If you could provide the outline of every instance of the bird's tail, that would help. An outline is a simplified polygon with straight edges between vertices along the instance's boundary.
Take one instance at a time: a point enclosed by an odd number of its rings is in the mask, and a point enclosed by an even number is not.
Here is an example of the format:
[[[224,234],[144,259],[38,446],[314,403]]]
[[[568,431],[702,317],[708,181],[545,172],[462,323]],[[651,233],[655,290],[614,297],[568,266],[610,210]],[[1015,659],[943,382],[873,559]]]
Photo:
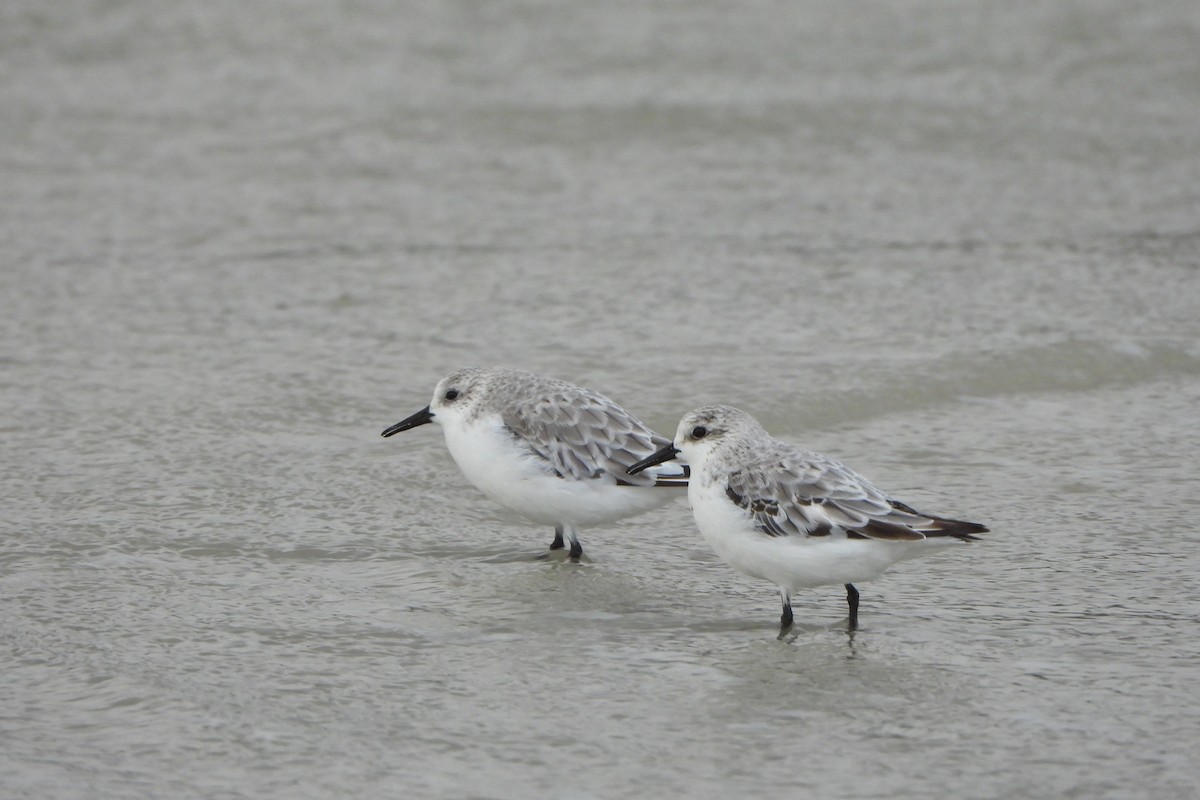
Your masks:
[[[654,472],[655,486],[676,487],[687,487],[690,476],[690,467],[685,464],[676,463],[663,465]]]
[[[979,523],[935,517],[931,519],[931,524],[922,527],[920,531],[930,538],[951,537],[964,541],[977,541],[980,537],[976,535],[988,532],[989,528]]]
[[[890,498],[889,503],[894,510],[902,515],[924,518],[915,522],[908,522],[907,526],[922,534],[927,538],[954,538],[964,541],[975,541],[980,538],[976,535],[990,531],[987,527],[981,524],[972,522],[938,517],[921,513],[901,502]]]

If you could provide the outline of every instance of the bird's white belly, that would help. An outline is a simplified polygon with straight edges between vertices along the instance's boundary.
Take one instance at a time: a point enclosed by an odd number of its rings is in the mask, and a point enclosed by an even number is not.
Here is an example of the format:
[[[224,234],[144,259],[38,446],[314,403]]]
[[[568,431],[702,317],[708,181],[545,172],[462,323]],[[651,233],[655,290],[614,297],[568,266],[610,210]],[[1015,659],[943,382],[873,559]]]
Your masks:
[[[448,449],[467,479],[495,502],[534,521],[549,524],[589,525],[611,521],[659,507],[681,493],[671,488],[620,486],[609,476],[580,481],[562,478],[547,470],[537,457],[521,446],[501,424],[484,420],[469,428],[443,427]]]

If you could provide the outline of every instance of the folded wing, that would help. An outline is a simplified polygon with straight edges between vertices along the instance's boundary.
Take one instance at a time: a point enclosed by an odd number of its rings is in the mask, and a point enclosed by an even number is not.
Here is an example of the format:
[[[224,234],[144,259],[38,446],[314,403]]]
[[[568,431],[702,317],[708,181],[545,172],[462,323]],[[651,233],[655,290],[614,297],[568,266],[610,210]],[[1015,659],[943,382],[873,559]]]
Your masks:
[[[976,523],[948,519],[923,514],[888,496],[864,478],[839,462],[816,454],[798,451],[756,462],[734,472],[727,478],[726,495],[751,516],[757,529],[769,536],[839,536],[899,541],[917,541],[932,537],[951,537],[971,541],[988,528]]]
[[[674,462],[659,465],[632,476],[625,472],[629,467],[670,443],[668,439],[654,432],[618,405],[598,393],[572,387],[573,391],[547,394],[531,403],[516,404],[502,416],[512,434],[529,447],[532,455],[545,461],[546,469],[567,480],[611,479],[620,484],[640,486],[686,486],[690,471],[686,465]]]

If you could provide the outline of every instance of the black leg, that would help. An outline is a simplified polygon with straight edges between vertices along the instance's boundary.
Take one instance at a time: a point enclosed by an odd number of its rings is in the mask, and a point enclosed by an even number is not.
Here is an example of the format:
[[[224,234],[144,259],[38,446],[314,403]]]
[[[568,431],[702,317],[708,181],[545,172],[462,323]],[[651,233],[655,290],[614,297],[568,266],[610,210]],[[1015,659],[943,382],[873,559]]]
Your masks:
[[[563,530],[563,526],[557,526],[555,530],[555,536],[549,548],[551,550],[564,549]]]
[[[782,612],[780,620],[780,630],[781,634],[787,631],[793,624],[793,614],[790,602],[790,596],[788,592],[781,590],[782,608]]]
[[[847,600],[849,607],[849,630],[856,630],[858,625],[859,592],[852,584],[845,584],[847,595]]]
[[[572,537],[569,553],[571,559],[578,561],[584,552],[578,539]]]

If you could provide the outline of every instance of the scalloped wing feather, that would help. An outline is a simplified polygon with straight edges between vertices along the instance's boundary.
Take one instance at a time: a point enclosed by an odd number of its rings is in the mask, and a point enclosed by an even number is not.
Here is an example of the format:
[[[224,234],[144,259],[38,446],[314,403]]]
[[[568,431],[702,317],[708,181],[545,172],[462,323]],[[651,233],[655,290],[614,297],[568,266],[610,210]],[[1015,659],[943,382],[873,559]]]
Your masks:
[[[502,413],[504,425],[538,457],[545,461],[547,470],[568,480],[590,480],[609,476],[620,483],[641,486],[651,486],[657,484],[686,485],[687,470],[681,467],[679,477],[659,476],[649,471],[630,477],[626,469],[670,442],[653,432],[637,419],[605,397],[589,390],[582,390],[568,395],[564,392],[549,394],[532,403],[517,404]]]
[[[788,453],[777,457],[758,461],[730,474],[727,480],[726,495],[751,516],[756,527],[768,536],[827,536],[838,533],[849,537],[902,541],[919,541],[929,537],[951,536],[962,539],[973,539],[972,534],[987,531],[982,525],[924,515],[889,497],[871,483],[841,463],[814,453]]]

